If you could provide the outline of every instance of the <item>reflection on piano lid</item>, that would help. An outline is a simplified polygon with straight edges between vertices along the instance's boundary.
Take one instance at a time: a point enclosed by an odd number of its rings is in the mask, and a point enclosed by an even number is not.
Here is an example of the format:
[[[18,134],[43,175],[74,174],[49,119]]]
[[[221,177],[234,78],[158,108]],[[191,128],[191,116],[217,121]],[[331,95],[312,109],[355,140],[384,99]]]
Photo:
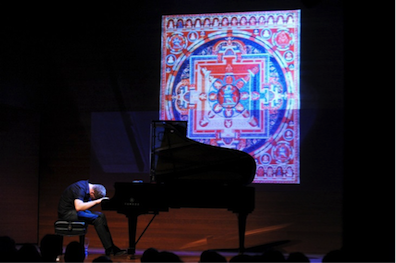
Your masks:
[[[151,127],[150,181],[154,183],[170,184],[204,184],[229,186],[246,185],[252,182],[254,178],[256,170],[256,164],[253,157],[247,153],[238,150],[218,147],[197,142],[186,137],[186,130],[187,122],[181,121],[153,121]]]

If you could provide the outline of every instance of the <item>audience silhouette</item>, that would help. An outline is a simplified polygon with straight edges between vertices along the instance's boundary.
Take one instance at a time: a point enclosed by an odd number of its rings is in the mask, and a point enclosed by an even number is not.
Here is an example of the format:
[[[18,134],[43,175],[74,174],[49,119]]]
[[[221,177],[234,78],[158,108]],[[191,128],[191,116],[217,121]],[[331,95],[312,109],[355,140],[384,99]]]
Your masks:
[[[62,255],[62,240],[60,235],[48,234],[41,239],[39,246],[33,244],[27,243],[17,246],[14,239],[8,236],[0,236],[0,262],[56,262],[59,255]],[[310,259],[302,252],[293,252],[286,255],[279,250],[272,248],[265,251],[260,255],[239,254],[230,258],[228,262],[310,262]],[[145,250],[142,255],[140,261],[143,262],[183,262],[179,255],[173,252],[167,251],[160,251],[152,247]],[[86,262],[84,245],[76,241],[72,241],[67,246],[63,258],[64,262]],[[322,262],[351,262],[351,256],[347,254],[344,249],[336,249],[330,251],[323,256]],[[200,254],[199,263],[208,262],[227,262],[226,258],[218,252],[214,250],[205,250]],[[100,255],[91,261],[94,262],[113,262],[110,257],[104,255]]]
[[[264,252],[261,257],[262,262],[284,262],[286,261],[285,257],[282,252],[273,248],[265,251]]]
[[[199,262],[227,262],[226,258],[217,252],[213,250],[206,250],[201,253]]]
[[[253,262],[257,261],[251,256],[246,254],[242,254],[234,256],[228,261],[231,262]]]
[[[142,261],[140,262],[158,262],[159,258],[159,251],[157,249],[153,248],[149,248],[144,251],[140,260]]]
[[[79,242],[75,241],[71,241],[67,246],[65,251],[64,258],[65,262],[83,262],[85,258],[85,252],[84,245]]]
[[[10,262],[15,261],[15,259],[17,251],[15,242],[11,237],[7,236],[1,236],[0,239],[0,262]]]
[[[172,252],[166,251],[162,251],[160,252],[159,253],[159,261],[157,262],[183,262],[180,258],[179,256]]]
[[[337,250],[332,250],[330,251],[323,257],[322,262],[346,262],[347,260],[345,256],[345,253],[340,249],[335,249]]]
[[[286,260],[286,262],[310,262],[309,258],[303,253],[301,252],[293,252],[289,254]]]
[[[17,252],[16,255],[16,261],[21,262],[41,262],[42,260],[40,252],[34,244],[26,243],[27,244],[23,244]]]
[[[41,239],[40,244],[40,250],[43,263],[44,262],[55,262],[58,256],[62,255],[63,251],[62,244],[62,238],[60,235],[52,234],[47,234]]]

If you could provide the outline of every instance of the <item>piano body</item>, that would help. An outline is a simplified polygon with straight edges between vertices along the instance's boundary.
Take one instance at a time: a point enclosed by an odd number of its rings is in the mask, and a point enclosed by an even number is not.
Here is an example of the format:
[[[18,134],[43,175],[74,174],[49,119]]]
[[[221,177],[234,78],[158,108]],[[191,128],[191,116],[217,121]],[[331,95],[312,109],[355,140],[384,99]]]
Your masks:
[[[129,235],[129,243],[128,254],[135,254],[136,243],[140,240],[136,240],[136,230],[138,216],[144,214],[156,214],[167,211],[171,208],[221,208],[230,210],[238,215],[239,247],[240,254],[244,252],[244,240],[247,215],[254,210],[255,189],[246,185],[252,182],[256,170],[256,166],[254,158],[242,151],[212,146],[194,141],[186,137],[186,122],[176,121],[154,121],[152,125],[150,164],[150,183],[116,182],[114,186],[115,194],[111,199],[102,201],[102,210],[112,210],[125,215],[128,219]]]

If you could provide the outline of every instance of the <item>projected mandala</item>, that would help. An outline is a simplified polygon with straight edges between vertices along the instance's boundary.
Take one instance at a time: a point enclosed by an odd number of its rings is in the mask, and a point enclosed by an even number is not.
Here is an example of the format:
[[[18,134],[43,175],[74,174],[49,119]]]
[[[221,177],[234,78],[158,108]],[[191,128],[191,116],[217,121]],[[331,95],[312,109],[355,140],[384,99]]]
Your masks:
[[[257,169],[254,183],[299,183],[299,60],[300,10],[286,11],[210,14],[178,15],[163,16],[162,25],[161,91],[160,98],[160,120],[188,120],[188,137],[202,143],[241,150],[250,154],[256,159]]]

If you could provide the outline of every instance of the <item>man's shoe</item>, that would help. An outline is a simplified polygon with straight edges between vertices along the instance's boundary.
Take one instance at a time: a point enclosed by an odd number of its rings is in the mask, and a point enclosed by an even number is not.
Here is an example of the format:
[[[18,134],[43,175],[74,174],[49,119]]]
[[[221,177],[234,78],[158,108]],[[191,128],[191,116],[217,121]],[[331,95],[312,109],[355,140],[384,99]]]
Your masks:
[[[106,256],[108,256],[112,255],[117,256],[121,255],[126,254],[126,250],[122,250],[116,246],[113,246],[113,247],[106,249],[105,252]]]
[[[123,250],[115,246],[114,245],[113,252],[114,256],[117,256],[126,254],[127,251],[125,250]]]
[[[110,256],[113,252],[113,248],[111,247],[112,248],[105,249],[105,254],[106,256]]]

